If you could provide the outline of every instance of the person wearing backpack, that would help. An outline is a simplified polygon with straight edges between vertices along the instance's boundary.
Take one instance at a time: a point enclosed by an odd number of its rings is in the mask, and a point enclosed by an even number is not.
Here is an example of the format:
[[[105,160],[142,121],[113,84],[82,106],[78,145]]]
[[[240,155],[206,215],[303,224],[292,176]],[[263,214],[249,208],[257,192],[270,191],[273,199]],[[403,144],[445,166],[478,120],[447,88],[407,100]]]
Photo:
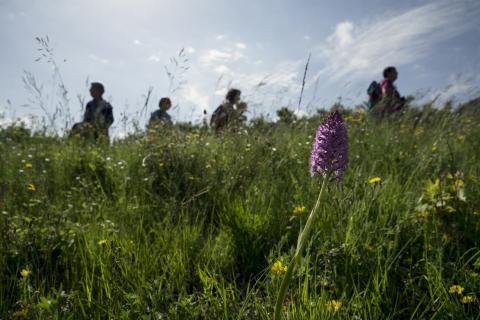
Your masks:
[[[369,100],[367,104],[368,107],[372,112],[383,115],[387,113],[392,113],[397,112],[403,109],[406,100],[399,93],[394,83],[398,77],[398,73],[395,67],[390,66],[384,69],[383,74],[384,79],[379,83],[373,81],[367,89],[367,93],[369,96]]]
[[[87,103],[83,121],[83,129],[91,131],[95,140],[102,139],[109,139],[109,128],[112,124],[114,122],[113,111],[111,104],[103,99],[104,89],[103,84],[96,82],[91,83],[90,94],[93,99]]]
[[[239,114],[243,114],[244,110],[243,103],[241,108],[237,107],[242,104],[240,103],[241,97],[241,91],[233,88],[228,91],[224,101],[213,113],[210,121],[210,125],[214,128],[217,133],[227,128],[229,124],[237,118]],[[245,107],[246,110],[246,104]]]

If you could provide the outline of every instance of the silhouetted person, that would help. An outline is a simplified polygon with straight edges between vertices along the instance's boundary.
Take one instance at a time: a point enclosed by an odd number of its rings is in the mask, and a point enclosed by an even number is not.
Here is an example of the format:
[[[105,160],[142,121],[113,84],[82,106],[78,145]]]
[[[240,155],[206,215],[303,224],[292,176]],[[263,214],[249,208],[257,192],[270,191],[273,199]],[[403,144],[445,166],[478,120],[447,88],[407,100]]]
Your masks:
[[[75,123],[72,128],[69,137],[82,138],[86,140],[97,140],[102,137],[108,141],[108,130],[114,120],[113,115],[113,108],[107,101],[103,100],[104,87],[101,83],[93,82],[91,84],[90,93],[93,99],[87,103],[86,108],[82,122]]]
[[[401,110],[404,106],[405,102],[405,98],[400,96],[399,92],[394,84],[398,77],[398,73],[395,67],[391,66],[384,69],[383,74],[384,79],[380,83],[381,95],[381,99],[378,106],[380,113],[393,113]]]
[[[159,104],[159,109],[151,113],[150,119],[148,125],[148,129],[154,129],[159,128],[166,125],[169,126],[173,124],[171,118],[171,116],[166,112],[171,108],[172,104],[171,101],[168,97],[164,97],[160,99]]]
[[[108,138],[109,134],[108,130],[114,121],[113,113],[113,109],[109,102],[105,101],[103,98],[104,91],[104,87],[101,83],[93,82],[91,84],[90,93],[93,100],[87,103],[86,108],[84,115],[83,124],[84,130],[92,130],[95,141],[101,137]]]
[[[226,128],[231,124],[235,123],[239,120],[244,122],[244,116],[243,114],[246,110],[247,106],[244,102],[240,102],[241,98],[241,91],[237,89],[230,89],[227,93],[224,101],[213,113],[210,121],[210,125],[218,132]]]

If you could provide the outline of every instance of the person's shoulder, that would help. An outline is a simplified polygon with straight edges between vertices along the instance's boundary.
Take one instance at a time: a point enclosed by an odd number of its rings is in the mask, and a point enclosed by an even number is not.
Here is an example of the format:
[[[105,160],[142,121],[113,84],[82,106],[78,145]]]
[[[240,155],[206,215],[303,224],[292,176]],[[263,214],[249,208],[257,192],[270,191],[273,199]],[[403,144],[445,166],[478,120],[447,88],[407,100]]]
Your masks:
[[[223,103],[219,105],[214,111],[214,113],[220,112],[226,109],[225,108],[225,107]]]
[[[160,115],[161,114],[161,110],[156,110],[151,113],[151,117],[156,117]]]
[[[385,78],[381,80],[380,85],[391,85],[392,83],[393,82],[389,79]]]
[[[107,100],[101,99],[99,102],[99,106],[102,106],[106,108],[112,108],[112,105]]]

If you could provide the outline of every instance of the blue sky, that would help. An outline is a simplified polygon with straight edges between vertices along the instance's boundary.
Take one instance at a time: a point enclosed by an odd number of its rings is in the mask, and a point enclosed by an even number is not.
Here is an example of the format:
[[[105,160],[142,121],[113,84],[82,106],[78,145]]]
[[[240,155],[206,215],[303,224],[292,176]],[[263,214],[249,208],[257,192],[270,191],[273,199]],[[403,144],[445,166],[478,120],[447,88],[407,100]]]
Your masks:
[[[122,113],[134,118],[143,105],[148,87],[154,87],[147,113],[153,111],[160,96],[171,95],[176,106],[172,112],[173,119],[180,121],[200,121],[204,109],[210,113],[221,102],[228,86],[239,87],[250,107],[249,115],[272,114],[283,105],[296,110],[306,60],[311,53],[304,98],[298,112],[312,112],[317,108],[330,105],[341,97],[344,103],[352,106],[366,99],[365,90],[371,80],[379,80],[384,66],[396,65],[400,75],[397,85],[402,94],[413,94],[429,98],[440,96],[440,100],[454,97],[459,100],[480,94],[480,19],[480,0],[427,1],[419,0],[404,1],[374,0],[359,1],[267,0],[228,1],[224,0],[104,0],[100,1],[28,0],[0,0],[0,109],[5,119],[43,114],[24,87],[22,79],[25,70],[35,75],[37,82],[43,84],[45,107],[52,114],[58,101],[52,67],[45,60],[35,61],[39,56],[37,37],[49,37],[61,76],[68,90],[69,107],[74,121],[80,121],[83,109],[77,96],[88,97],[85,80],[104,82],[107,97],[111,100],[117,120]],[[173,94],[164,68],[174,70],[170,57],[176,56],[181,48],[185,48],[188,69],[182,75],[183,86]],[[144,113],[140,118],[141,126],[145,120]]]

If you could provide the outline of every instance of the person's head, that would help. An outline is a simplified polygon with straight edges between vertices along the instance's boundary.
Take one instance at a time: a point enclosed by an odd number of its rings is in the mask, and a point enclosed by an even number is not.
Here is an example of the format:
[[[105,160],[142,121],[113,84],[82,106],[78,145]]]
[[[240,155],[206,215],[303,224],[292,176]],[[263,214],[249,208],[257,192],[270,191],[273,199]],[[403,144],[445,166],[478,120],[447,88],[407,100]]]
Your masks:
[[[160,110],[165,111],[165,112],[169,110],[170,109],[172,104],[170,98],[166,97],[162,97],[159,102],[159,106]]]
[[[237,104],[240,100],[241,91],[237,89],[232,88],[227,92],[226,99],[229,102],[233,104]]]
[[[390,79],[388,80],[394,81],[397,79],[398,75],[398,73],[395,67],[391,66],[390,66],[386,68],[385,68],[383,72],[383,77],[386,79]]]
[[[90,93],[92,97],[92,98],[97,99],[101,98],[105,90],[103,84],[102,84],[98,82],[92,82],[91,84]]]

